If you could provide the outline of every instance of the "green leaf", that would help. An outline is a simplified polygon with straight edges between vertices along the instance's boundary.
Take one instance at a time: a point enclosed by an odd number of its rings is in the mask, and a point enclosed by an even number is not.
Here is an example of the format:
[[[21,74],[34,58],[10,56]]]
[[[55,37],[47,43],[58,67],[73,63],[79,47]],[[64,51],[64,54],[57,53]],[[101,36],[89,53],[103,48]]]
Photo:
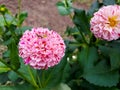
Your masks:
[[[89,10],[88,9],[88,13],[92,16],[96,10],[97,11],[99,9],[100,5],[99,6],[99,2],[100,1],[96,0],[91,6]]]
[[[28,16],[28,13],[26,12],[21,12],[19,16],[18,26],[19,25],[21,25]]]
[[[36,75],[37,73],[35,69],[31,68],[27,65],[24,64],[22,59],[20,59],[21,67],[17,70],[24,75],[35,87],[36,85]],[[22,78],[22,77],[21,76],[21,78]]]
[[[75,48],[76,50],[78,46],[73,45],[69,45],[75,43],[74,41],[66,40],[65,39],[65,43],[67,47],[66,48],[66,53],[69,54],[70,54],[75,51]]]
[[[104,86],[105,87],[109,87],[116,86],[119,81],[119,72],[117,71],[112,71],[107,65],[105,60],[102,60],[101,62],[94,67],[89,69],[86,71],[85,72],[83,75],[84,78],[91,83],[95,85]]]
[[[87,48],[83,48],[79,54],[78,58],[81,66],[83,69],[83,75],[82,75],[84,79],[85,79],[89,82],[95,85],[109,87],[115,86],[119,81],[119,75],[118,71],[112,70],[107,61],[106,58],[102,59],[101,58],[99,62],[98,59],[98,53],[96,48],[94,47],[85,47]]]
[[[118,87],[113,87],[111,88],[99,88],[96,90],[120,90],[120,89],[116,88]]]
[[[0,39],[3,34],[5,30],[4,26],[0,26]]]
[[[88,16],[86,14],[85,10],[78,9],[74,9],[74,14],[75,12],[73,19],[74,24],[78,27],[80,31],[85,33],[86,34],[90,34],[90,26]]]
[[[5,24],[3,16],[0,15],[0,26],[4,26],[4,22]]]
[[[72,7],[72,3],[71,0],[67,0],[65,3],[65,1],[61,1],[56,4],[59,12],[61,15],[68,15],[73,11]]]
[[[5,16],[5,17],[7,24],[11,25],[12,24],[17,25],[15,17],[14,17],[11,15],[6,13]],[[4,23],[6,24],[5,21]]]
[[[56,86],[58,87],[56,87],[51,90],[71,90],[69,86],[63,83],[60,84]]]
[[[0,76],[0,83],[2,84],[6,83],[9,79],[8,78],[8,73],[1,73]]]
[[[117,51],[119,50],[114,51],[113,49],[112,52],[109,54],[110,56],[111,69],[116,69],[120,67],[120,52]]]
[[[78,27],[70,28],[72,27],[67,27],[67,29],[65,33],[66,34],[69,36],[72,35],[76,41],[81,42],[82,40],[82,38],[78,29],[76,28]]]
[[[10,51],[8,50],[4,52],[2,56],[4,57],[2,58],[8,58],[10,55]]]
[[[22,34],[27,30],[31,30],[32,27],[28,26],[23,26],[21,27],[16,29],[15,32],[18,36],[24,35]]]
[[[11,43],[12,39],[10,36],[8,40],[7,41],[5,37],[5,41],[2,43],[5,45],[9,45]]]
[[[9,48],[10,52],[10,63],[12,67],[12,68],[16,70],[20,68],[20,65],[18,53],[18,49],[14,39],[12,39],[11,43],[8,48]]]
[[[18,76],[15,72],[11,71],[10,73],[9,71],[8,77],[10,80],[14,82],[15,81],[18,79]]]
[[[108,56],[110,50],[111,49],[105,46],[99,45],[99,49],[102,54],[103,52],[103,55]]]
[[[36,89],[29,84],[25,83],[21,85],[9,86],[0,86],[0,90],[38,90]]]
[[[42,70],[38,71],[39,73],[39,77],[41,81],[42,85],[45,85],[45,87],[52,88],[55,86],[56,86],[61,83],[64,82],[66,82],[66,80],[69,76],[69,72],[70,68],[69,64],[67,62],[67,57],[66,54],[59,64],[53,67],[48,69],[49,70]]]
[[[120,67],[120,54],[119,47],[113,47],[103,46],[99,46],[100,51],[105,55],[103,56],[110,58],[111,69],[116,69]]]
[[[103,0],[103,4],[106,5],[112,5],[116,4],[116,1],[118,0]]]
[[[58,6],[58,9],[61,15],[66,15],[70,14],[70,10],[69,12],[65,7],[61,6]]]
[[[7,72],[11,70],[11,69],[2,63],[0,61],[0,73]]]
[[[95,65],[93,64],[97,61],[98,57],[97,49],[94,47],[84,47],[86,48],[82,48],[81,52],[79,53],[78,58],[80,64],[84,69],[85,70],[89,69]]]

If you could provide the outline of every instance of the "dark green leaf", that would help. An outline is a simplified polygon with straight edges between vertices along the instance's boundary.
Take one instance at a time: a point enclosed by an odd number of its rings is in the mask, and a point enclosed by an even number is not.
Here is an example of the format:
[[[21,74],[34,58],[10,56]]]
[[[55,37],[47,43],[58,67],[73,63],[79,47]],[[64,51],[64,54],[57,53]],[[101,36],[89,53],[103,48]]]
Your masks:
[[[101,53],[102,53],[106,56],[108,56],[109,52],[110,52],[110,48],[109,48],[106,46],[99,45],[99,49]]]
[[[76,41],[81,42],[82,40],[82,38],[78,29],[76,28],[78,27],[70,28],[72,27],[67,27],[67,29],[65,33],[69,36],[72,35],[75,39]]]
[[[0,38],[2,36],[5,30],[6,29],[2,26],[0,26]]]
[[[75,48],[76,50],[78,46],[74,45],[70,45],[76,42],[68,40],[65,40],[65,43],[67,47],[66,48],[66,53],[69,54],[73,52],[74,52]]]
[[[116,51],[118,50],[115,51],[113,50],[110,55],[110,57],[111,69],[116,69],[120,67],[120,52]]]
[[[27,18],[28,14],[27,12],[21,12],[19,16],[19,20],[18,24],[21,25],[26,18]]]
[[[61,82],[65,82],[69,75],[70,66],[69,65],[67,62],[67,56],[65,56],[61,61],[59,64],[54,67],[50,68],[47,70],[40,70],[39,73],[39,77],[43,85],[44,83],[46,86],[47,87],[52,88],[57,85],[61,83]],[[44,73],[44,78],[43,76]]]
[[[115,86],[119,81],[119,75],[118,71],[116,71],[112,70],[110,66],[107,61],[107,60],[104,59],[99,61],[99,63],[95,64],[96,61],[98,61],[98,52],[96,48],[94,47],[87,47],[83,49],[82,49],[79,55],[79,59],[78,57],[81,67],[82,65],[83,71],[83,78],[84,78],[91,83],[97,85],[101,86],[110,87]],[[105,53],[107,54],[107,50]]]
[[[15,30],[16,34],[20,36],[24,34],[23,33],[27,30],[31,30],[32,27],[27,26],[23,26],[19,28],[18,28]]]
[[[3,43],[4,45],[8,45],[12,42],[12,38],[10,36],[9,39],[4,41]]]
[[[20,65],[18,53],[18,49],[14,39],[12,39],[12,41],[10,45],[9,44],[10,56],[10,63],[14,70],[15,69],[16,70],[20,68]]]
[[[10,73],[9,71],[8,77],[10,80],[14,82],[15,81],[18,79],[18,76],[15,72],[11,71]]]
[[[86,80],[93,84],[106,87],[111,87],[117,85],[117,84],[119,81],[119,72],[117,71],[112,71],[107,65],[105,60],[102,60],[98,65],[97,63],[96,67],[91,68],[86,71],[83,76]]]
[[[21,85],[9,86],[0,86],[0,90],[38,90],[36,89],[29,84],[25,83]]]
[[[3,58],[8,58],[10,55],[10,51],[8,50],[3,53]]]
[[[0,76],[0,83],[2,84],[6,83],[9,79],[8,78],[8,73],[1,73]]]
[[[85,70],[89,69],[95,65],[93,64],[97,61],[98,57],[97,49],[94,47],[86,47],[82,49],[78,56],[78,61],[79,59],[80,64],[84,69]]]
[[[120,90],[120,89],[116,88],[118,87],[113,87],[111,88],[99,88],[96,90]]]
[[[15,17],[13,17],[13,16],[9,14],[5,14],[5,18],[6,20],[5,25],[7,21],[7,24],[11,25],[12,24],[17,25]]]
[[[103,55],[109,58],[110,58],[111,69],[116,69],[120,67],[120,51],[118,46],[118,48],[114,47],[103,46],[99,46],[100,51],[104,54]]]
[[[91,6],[91,7],[88,11],[88,13],[92,16],[94,12],[98,10],[100,6],[98,0],[96,0]]]
[[[86,34],[90,34],[90,26],[88,16],[86,14],[85,10],[78,9],[74,9],[74,14],[75,12],[73,19],[74,24],[78,27],[80,31],[85,33]]]
[[[18,71],[24,75],[30,82],[34,83],[35,86],[36,84],[35,85],[36,80],[36,74],[37,74],[35,69],[30,68],[29,66],[24,64],[22,59],[20,59],[21,65],[21,66]]]
[[[106,5],[112,5],[116,4],[116,1],[118,0],[103,0],[103,4]]]

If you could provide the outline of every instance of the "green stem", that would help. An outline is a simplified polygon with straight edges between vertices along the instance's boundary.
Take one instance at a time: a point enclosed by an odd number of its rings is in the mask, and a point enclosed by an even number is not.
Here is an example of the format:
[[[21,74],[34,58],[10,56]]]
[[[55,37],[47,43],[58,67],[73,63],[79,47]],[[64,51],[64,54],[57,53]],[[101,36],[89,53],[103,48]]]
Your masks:
[[[9,26],[9,24],[8,24],[6,19],[5,16],[6,15],[2,15],[7,26]]]
[[[20,72],[14,69],[3,60],[1,58],[0,61],[12,70],[20,76],[25,80],[35,87],[39,88],[37,87],[39,86],[37,86],[28,79],[26,78],[28,77],[26,77]]]
[[[17,17],[19,21],[20,19],[21,7],[21,0],[18,0],[18,16]],[[22,26],[20,25],[18,21],[18,27]]]
[[[21,0],[18,0],[18,19],[19,21],[19,17],[21,12]]]
[[[9,29],[12,34],[13,39],[14,37],[15,42],[19,40],[18,39],[16,34],[13,30],[12,31],[10,27]]]
[[[78,43],[79,44],[68,44],[71,46],[79,46],[77,47],[81,46],[85,46],[85,44],[83,42],[82,44]]]
[[[85,37],[81,31],[80,29],[79,31],[80,33],[84,42],[88,45],[87,41],[86,41]],[[81,28],[76,27],[79,29]]]
[[[37,78],[40,88],[43,88],[40,78],[38,74],[38,70],[37,73]]]
[[[95,46],[96,45],[99,43],[99,39],[97,38],[95,42]]]
[[[117,2],[120,6],[120,0],[117,0]]]
[[[12,30],[11,31],[10,25],[12,24],[8,24],[7,19],[6,21],[5,15],[2,15],[6,24],[7,28],[8,29],[9,29],[12,34],[12,35],[15,40],[16,41],[17,41],[17,37],[16,33]],[[13,20],[12,19],[12,21],[13,21]]]
[[[79,30],[79,29],[81,29],[76,26],[77,27],[82,37],[84,42],[88,45],[88,44],[82,32]],[[72,20],[73,18],[72,14],[69,14],[69,16]],[[67,0],[64,1],[67,2]]]
[[[46,86],[51,77],[52,74],[55,69],[55,66],[50,73],[46,81],[45,82],[45,86]]]
[[[28,70],[31,77],[32,81],[37,88],[38,86],[35,79],[31,70],[30,66],[28,66]]]
[[[72,14],[69,14],[70,19],[74,19],[73,18]]]
[[[45,82],[44,84],[45,78],[45,72],[46,71],[42,70],[42,79],[43,83],[42,84],[44,88],[45,86]]]
[[[65,0],[65,7],[68,8],[68,5],[67,0]]]

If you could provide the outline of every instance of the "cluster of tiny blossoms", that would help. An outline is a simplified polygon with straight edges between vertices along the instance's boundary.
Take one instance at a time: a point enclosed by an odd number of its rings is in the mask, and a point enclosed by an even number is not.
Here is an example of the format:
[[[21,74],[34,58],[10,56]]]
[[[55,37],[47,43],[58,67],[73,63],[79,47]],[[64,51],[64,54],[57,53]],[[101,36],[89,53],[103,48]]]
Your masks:
[[[94,17],[92,18],[90,22],[91,26],[91,30],[92,32],[95,36],[97,38],[103,39],[109,41],[118,39],[120,36],[120,6],[116,5],[111,5],[107,6],[104,6],[95,13],[94,12]]]
[[[51,30],[51,31],[46,28],[39,27],[41,28],[33,28],[30,32],[29,30],[25,31],[25,32],[21,38],[19,44],[19,56],[23,58],[25,64],[28,64],[32,67],[36,69],[48,69],[48,67],[51,67],[58,64],[64,55],[65,51],[65,45],[63,40],[60,35],[55,32],[56,31]]]

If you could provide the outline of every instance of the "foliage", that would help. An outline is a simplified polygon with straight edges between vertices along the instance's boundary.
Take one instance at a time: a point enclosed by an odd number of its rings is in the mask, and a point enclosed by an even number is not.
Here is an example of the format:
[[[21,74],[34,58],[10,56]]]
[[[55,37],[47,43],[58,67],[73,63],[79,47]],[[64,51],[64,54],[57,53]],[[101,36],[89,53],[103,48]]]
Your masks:
[[[99,8],[105,5],[113,5],[117,3],[118,4],[119,2],[115,0],[104,0],[101,2],[98,1],[100,0],[96,0],[91,6],[91,7],[88,11],[82,10],[84,9],[72,8],[74,9],[72,13],[71,13],[68,15],[73,17],[72,18],[70,17],[72,20],[74,24],[74,27],[68,27],[66,31],[66,33],[68,36],[72,36],[75,38],[69,42],[75,42],[73,43],[68,45],[68,47],[72,46],[71,48],[75,46],[77,46],[71,53],[73,52],[72,56],[73,54],[74,56],[74,51],[77,58],[77,59],[73,64],[77,62],[78,63],[78,67],[76,64],[76,68],[75,71],[71,76],[73,75],[73,77],[71,77],[67,83],[72,89],[73,90],[83,89],[88,90],[90,89],[91,90],[100,88],[109,87],[109,90],[111,89],[115,90],[111,87],[116,86],[116,90],[118,88],[119,82],[119,75],[120,59],[119,54],[120,56],[119,49],[119,39],[114,41],[108,41],[97,39],[94,36],[91,32],[90,29],[90,22],[91,18],[96,11],[100,9]],[[60,10],[60,14],[63,15],[61,12]],[[59,4],[58,6],[58,11],[59,9]],[[69,8],[67,7],[63,6],[65,7],[63,8]],[[71,5],[70,7],[72,7]],[[74,16],[73,14],[74,12]],[[76,51],[77,49],[77,53]]]
[[[22,90],[20,89],[29,90],[119,90],[120,80],[120,39],[119,39],[112,41],[107,41],[98,39],[94,37],[90,30],[90,21],[95,11],[96,12],[101,7],[105,5],[109,5],[120,4],[120,1],[114,0],[102,0],[102,2],[98,1],[100,0],[95,0],[88,11],[86,11],[82,9],[74,8],[72,5],[72,0],[61,0],[56,4],[61,15],[69,15],[73,22],[74,26],[72,27],[68,26],[65,33],[67,36],[71,36],[74,38],[70,39],[66,39],[65,42],[66,46],[66,50],[65,55],[59,64],[46,70],[36,70],[27,65],[24,64],[22,58],[19,57],[18,52],[18,44],[19,40],[22,35],[26,30],[31,29],[31,27],[27,26],[22,26],[22,24],[27,17],[27,13],[25,12],[20,12],[14,16],[10,11],[5,5],[1,5],[0,8],[0,35],[2,44],[7,47],[7,49],[3,54],[1,59],[0,60],[0,90]]]

